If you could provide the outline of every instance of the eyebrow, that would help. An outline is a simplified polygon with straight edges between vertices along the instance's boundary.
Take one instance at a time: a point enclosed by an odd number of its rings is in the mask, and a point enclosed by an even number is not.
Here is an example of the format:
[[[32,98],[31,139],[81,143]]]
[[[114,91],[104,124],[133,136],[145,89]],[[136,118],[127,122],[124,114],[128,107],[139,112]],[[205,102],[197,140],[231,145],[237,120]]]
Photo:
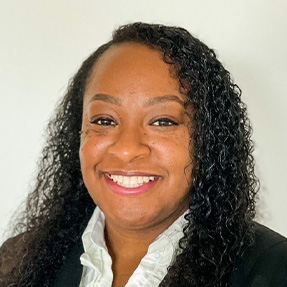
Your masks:
[[[168,102],[171,101],[176,102],[184,106],[185,102],[178,97],[174,95],[163,95],[165,96],[161,96],[150,98],[144,105],[145,107],[150,106],[164,102]]]
[[[174,95],[166,95],[162,96],[159,96],[151,98],[146,101],[143,106],[146,107],[155,105],[160,103],[167,102],[171,101],[176,102],[183,106],[185,105],[185,102],[178,97]],[[99,94],[96,94],[91,98],[89,102],[96,101],[98,100],[120,106],[122,105],[122,100],[114,96],[106,94],[101,93],[97,93]]]
[[[99,93],[100,94],[95,94],[90,100],[89,102],[95,101],[97,100],[102,101],[116,105],[120,106],[121,104],[122,106],[122,102],[121,99],[118,98],[110,95]]]

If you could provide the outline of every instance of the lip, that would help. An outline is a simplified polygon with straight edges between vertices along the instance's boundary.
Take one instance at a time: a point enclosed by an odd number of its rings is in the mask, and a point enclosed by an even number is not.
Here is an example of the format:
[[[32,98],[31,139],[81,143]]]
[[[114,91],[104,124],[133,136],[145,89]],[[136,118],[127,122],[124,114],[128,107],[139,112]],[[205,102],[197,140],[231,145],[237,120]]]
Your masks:
[[[133,195],[133,196],[142,194],[148,192],[158,181],[160,177],[158,176],[140,172],[130,172],[119,171],[115,172],[112,172],[104,173],[104,178],[107,184],[111,190],[113,192],[120,195],[124,195],[128,196],[129,195]],[[137,187],[134,187],[130,188],[122,186],[113,181],[109,176],[109,174],[115,175],[130,176],[146,176],[151,177],[149,176],[154,176],[155,178],[154,180],[143,184]]]

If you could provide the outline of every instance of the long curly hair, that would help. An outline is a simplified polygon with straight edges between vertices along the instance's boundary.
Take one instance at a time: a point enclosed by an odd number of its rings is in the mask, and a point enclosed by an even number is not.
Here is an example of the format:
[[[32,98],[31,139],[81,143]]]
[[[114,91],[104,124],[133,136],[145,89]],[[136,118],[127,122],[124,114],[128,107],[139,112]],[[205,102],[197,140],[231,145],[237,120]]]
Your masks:
[[[253,241],[253,226],[252,221],[255,215],[255,201],[258,188],[258,182],[254,172],[253,148],[250,123],[247,117],[246,106],[241,100],[241,92],[238,86],[233,83],[229,73],[217,59],[214,52],[184,29],[153,24],[133,23],[122,26],[113,33],[112,40],[102,46],[86,59],[71,81],[66,94],[58,106],[55,115],[48,125],[48,137],[39,166],[39,171],[35,188],[28,196],[26,208],[15,227],[15,232],[25,234],[25,247],[21,248],[17,270],[5,280],[15,286],[52,286],[56,273],[73,245],[78,242],[91,216],[95,206],[83,183],[78,154],[82,116],[83,96],[94,66],[101,55],[111,46],[129,42],[139,43],[161,52],[163,60],[170,65],[173,76],[177,77],[194,111],[192,118],[194,130],[192,134],[194,145],[192,152],[193,166],[189,213],[185,216],[187,223],[184,229],[184,237],[178,242],[182,251],[171,265],[166,276],[160,286],[226,286],[234,266],[235,257]]]

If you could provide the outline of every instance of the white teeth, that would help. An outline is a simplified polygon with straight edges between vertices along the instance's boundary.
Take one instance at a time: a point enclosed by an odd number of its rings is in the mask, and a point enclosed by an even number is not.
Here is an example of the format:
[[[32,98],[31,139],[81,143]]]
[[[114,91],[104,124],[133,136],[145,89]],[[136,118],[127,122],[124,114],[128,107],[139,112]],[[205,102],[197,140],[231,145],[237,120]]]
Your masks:
[[[129,186],[129,178],[127,177],[123,177],[123,181],[122,182],[124,186]]]
[[[149,177],[143,177],[143,181],[146,183],[149,182]]]
[[[113,175],[109,175],[110,178],[119,185],[127,188],[131,188],[138,187],[144,184],[144,183],[148,183],[150,181],[154,181],[156,177],[152,176],[131,176]]]

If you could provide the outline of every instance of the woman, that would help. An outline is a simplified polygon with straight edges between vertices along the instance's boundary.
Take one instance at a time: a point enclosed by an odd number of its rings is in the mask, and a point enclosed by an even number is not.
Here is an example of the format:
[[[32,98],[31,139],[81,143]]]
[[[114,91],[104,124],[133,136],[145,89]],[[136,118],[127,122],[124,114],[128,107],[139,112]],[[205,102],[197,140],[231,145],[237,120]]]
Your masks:
[[[231,81],[230,76],[210,49],[183,29],[142,23],[133,23],[119,28],[114,34],[112,40],[102,46],[84,62],[70,84],[68,91],[49,126],[49,138],[45,147],[35,190],[29,195],[26,209],[15,228],[16,237],[8,240],[1,248],[1,286],[220,286],[286,286],[287,242],[285,238],[254,222],[257,187],[252,154],[251,130],[244,105],[241,101],[239,88]]]

